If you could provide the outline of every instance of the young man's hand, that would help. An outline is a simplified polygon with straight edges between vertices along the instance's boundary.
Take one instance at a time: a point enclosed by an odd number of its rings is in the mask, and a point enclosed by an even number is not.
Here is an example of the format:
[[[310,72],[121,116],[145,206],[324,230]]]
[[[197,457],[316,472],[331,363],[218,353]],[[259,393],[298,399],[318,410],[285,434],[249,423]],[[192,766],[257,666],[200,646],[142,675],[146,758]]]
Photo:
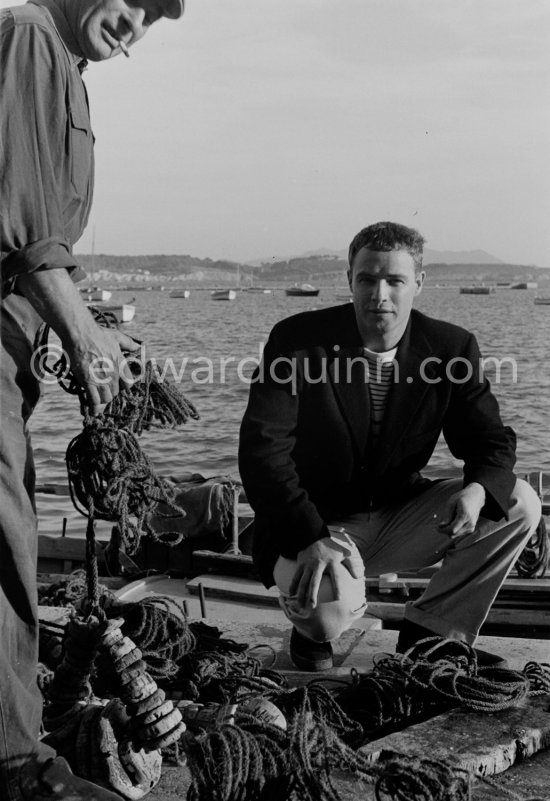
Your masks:
[[[339,600],[343,596],[339,578],[335,572],[335,565],[342,563],[347,555],[331,539],[327,537],[316,541],[297,554],[297,568],[290,586],[290,594],[296,596],[299,605],[303,608],[311,607],[315,608],[317,604],[317,598],[322,576],[327,573],[332,582],[335,600]]]
[[[483,486],[477,482],[473,482],[451,496],[447,504],[445,520],[441,521],[438,526],[439,530],[454,539],[466,534],[471,533],[475,530],[481,510],[485,503],[486,494]]]

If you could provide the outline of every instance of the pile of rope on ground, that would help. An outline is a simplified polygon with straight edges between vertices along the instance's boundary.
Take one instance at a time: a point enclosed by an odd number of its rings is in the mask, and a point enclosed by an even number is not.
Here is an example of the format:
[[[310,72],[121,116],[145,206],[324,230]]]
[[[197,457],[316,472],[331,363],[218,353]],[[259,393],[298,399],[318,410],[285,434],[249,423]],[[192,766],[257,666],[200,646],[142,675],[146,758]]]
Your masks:
[[[68,607],[75,606],[81,598],[87,594],[86,573],[85,569],[79,569],[72,572],[66,577],[50,584],[39,585],[38,592],[39,604],[46,606],[55,606]],[[100,587],[100,596],[109,595],[110,591],[104,587]]]
[[[550,691],[550,665],[529,662],[522,672],[496,667],[478,667],[475,649],[465,643],[434,637],[427,638],[405,654],[381,655],[375,661],[374,669],[369,673],[354,677],[353,685],[337,693],[337,701],[351,717],[361,722],[368,737],[380,737],[380,731],[391,730],[413,719],[421,719],[445,708],[461,706],[478,711],[495,712],[517,706],[529,695],[533,696]]]
[[[528,662],[523,672],[478,668],[474,650],[468,645],[432,638],[415,657],[380,655],[371,673],[353,677],[352,685],[341,689],[319,679],[302,688],[289,688],[284,677],[255,658],[245,645],[223,637],[219,629],[201,622],[189,621],[182,606],[170,598],[152,597],[132,604],[106,600],[104,612],[132,646],[138,662],[155,681],[154,697],[161,706],[170,699],[182,715],[187,728],[176,742],[163,749],[164,757],[187,764],[192,778],[187,801],[340,801],[338,782],[343,773],[374,785],[378,801],[466,801],[470,796],[468,775],[442,762],[386,753],[375,765],[357,748],[366,741],[407,725],[421,714],[433,714],[441,704],[493,711],[517,705],[525,696],[550,693],[550,665]],[[104,658],[99,658],[89,680],[95,696],[116,698],[120,687]],[[92,702],[91,716],[103,721],[103,712]]]

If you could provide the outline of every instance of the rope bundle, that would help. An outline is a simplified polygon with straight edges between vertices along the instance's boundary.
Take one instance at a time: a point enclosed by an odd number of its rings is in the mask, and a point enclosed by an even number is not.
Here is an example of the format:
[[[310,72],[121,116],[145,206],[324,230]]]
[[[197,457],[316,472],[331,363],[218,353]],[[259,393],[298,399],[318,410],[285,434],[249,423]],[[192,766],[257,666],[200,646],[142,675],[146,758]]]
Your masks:
[[[162,502],[167,510],[161,513],[163,517],[185,517],[185,511],[173,503],[174,489],[167,481],[157,476],[134,435],[155,425],[164,428],[183,424],[190,418],[199,418],[195,408],[175,389],[158,381],[154,374],[152,363],[147,361],[142,379],[120,392],[100,415],[94,417],[84,411],[83,431],[69,443],[66,456],[70,494],[76,509],[89,519],[86,534],[87,580],[91,612],[99,609],[97,555],[95,551],[95,519],[103,519],[115,523],[110,550],[116,553],[122,546],[130,556],[138,550],[143,533],[167,544],[176,545],[183,539],[183,533],[175,531],[155,532],[149,522],[150,515]]]
[[[176,675],[179,670],[179,663],[184,656],[195,648],[196,640],[187,622],[186,615],[181,605],[171,598],[162,595],[144,599],[140,602],[120,605],[110,610],[110,616],[114,612],[125,620],[122,629],[125,636],[129,637],[139,648],[147,664],[150,675],[155,679],[166,679]]]
[[[320,683],[313,681],[306,686],[289,690],[280,689],[269,694],[269,697],[283,713],[286,718],[290,718],[306,710],[309,716],[332,729],[342,741],[354,748],[359,747],[364,740],[363,728],[360,723],[348,716],[342,706],[327,688]]]
[[[333,779],[334,771],[352,772],[356,779],[375,784],[376,798],[380,801],[392,798],[401,801],[469,801],[469,778],[467,772],[457,771],[442,763],[393,754],[384,754],[381,761],[375,764],[345,744],[331,725],[315,714],[314,708],[317,704],[306,688],[302,688],[299,707],[293,714],[288,733],[267,724],[244,720],[237,726],[222,726],[216,731],[205,733],[185,744],[192,781],[187,801],[286,801],[291,798],[297,801],[338,801],[342,798]]]
[[[450,706],[449,702],[412,679],[410,660],[399,656],[382,655],[375,658],[373,671],[362,675],[352,672],[353,684],[337,692],[337,701],[349,716],[362,724],[366,738],[370,740],[431,715],[442,711]]]
[[[150,360],[145,363],[143,379],[132,385],[129,391],[124,391],[118,394],[105,409],[103,414],[104,418],[113,420],[117,427],[124,427],[139,436],[152,428],[175,428],[191,419],[199,420],[199,415],[193,404],[167,382],[160,382],[156,379],[154,365]]]
[[[275,726],[256,727],[253,723],[250,727],[223,725],[217,730],[186,741],[186,750],[188,765],[192,778],[186,801],[283,801],[289,798],[293,781],[286,757],[286,734]]]
[[[185,512],[173,504],[173,490],[165,480],[156,476],[151,465],[132,432],[116,426],[102,415],[98,417],[85,416],[83,431],[68,444],[66,459],[71,497],[76,509],[82,514],[91,518],[107,520],[116,524],[128,553],[136,553],[143,532],[156,536],[147,521],[148,515],[162,502],[180,518]],[[162,535],[165,540],[171,537],[172,531]],[[180,535],[172,540],[174,545],[182,539]]]
[[[431,704],[451,703],[480,711],[498,711],[518,705],[529,693],[529,681],[525,674],[501,668],[478,668],[475,650],[465,643],[434,637],[418,642],[414,648],[402,655],[386,656],[376,662],[374,671],[361,679],[355,687],[350,689],[344,697],[347,706],[367,707],[367,700],[381,709],[377,720],[383,725],[397,724],[407,719],[407,713],[418,714]]]

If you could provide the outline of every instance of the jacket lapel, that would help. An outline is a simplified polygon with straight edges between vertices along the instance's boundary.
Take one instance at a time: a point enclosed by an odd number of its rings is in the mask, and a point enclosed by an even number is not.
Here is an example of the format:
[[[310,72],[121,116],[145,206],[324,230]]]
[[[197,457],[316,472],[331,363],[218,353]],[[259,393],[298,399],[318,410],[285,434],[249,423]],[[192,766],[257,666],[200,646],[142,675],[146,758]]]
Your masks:
[[[364,453],[367,443],[370,419],[370,402],[368,384],[365,380],[364,356],[362,346],[355,345],[341,348],[330,363],[328,371],[341,412],[346,421],[360,458]]]
[[[348,426],[352,440],[357,449],[357,457],[362,458],[367,442],[370,417],[370,407],[368,385],[365,380],[363,349],[356,321],[353,304],[348,304],[342,311],[343,319],[339,319],[338,326],[332,332],[328,364],[328,375],[341,412]]]
[[[412,316],[396,353],[397,370],[389,395],[379,440],[379,446],[375,455],[375,473],[382,474],[387,466],[396,448],[406,434],[415,416],[430,385],[423,379],[423,375],[429,378],[432,374],[429,363],[422,363],[432,352],[431,345],[422,332],[415,332],[414,317]]]

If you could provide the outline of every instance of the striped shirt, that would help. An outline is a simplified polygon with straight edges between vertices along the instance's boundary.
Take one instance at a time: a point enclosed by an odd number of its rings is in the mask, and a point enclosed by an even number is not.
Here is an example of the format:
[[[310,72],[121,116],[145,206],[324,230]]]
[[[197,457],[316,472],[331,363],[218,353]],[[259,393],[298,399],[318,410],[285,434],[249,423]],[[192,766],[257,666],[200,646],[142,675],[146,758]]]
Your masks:
[[[368,376],[368,381],[370,401],[370,430],[371,441],[374,446],[379,437],[386,407],[388,395],[394,377],[394,360],[397,349],[379,353],[372,351],[365,347],[364,354],[367,360],[369,369]]]

